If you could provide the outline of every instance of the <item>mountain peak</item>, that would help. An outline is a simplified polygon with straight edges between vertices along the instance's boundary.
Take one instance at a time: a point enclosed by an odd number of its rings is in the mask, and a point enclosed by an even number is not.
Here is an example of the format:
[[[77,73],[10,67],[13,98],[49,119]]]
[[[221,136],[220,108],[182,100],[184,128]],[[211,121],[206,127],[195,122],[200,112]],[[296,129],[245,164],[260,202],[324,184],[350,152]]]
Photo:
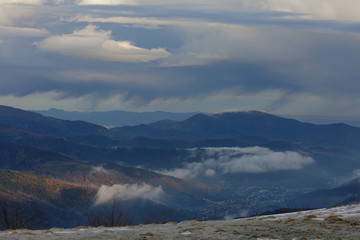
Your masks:
[[[243,115],[252,116],[275,116],[264,111],[252,110],[249,111],[230,111],[218,113],[213,115],[214,117],[227,116],[245,116]]]
[[[211,119],[212,117],[203,113],[198,113],[200,114],[197,114],[193,116],[188,119],[188,120],[192,119],[190,120],[198,120]]]

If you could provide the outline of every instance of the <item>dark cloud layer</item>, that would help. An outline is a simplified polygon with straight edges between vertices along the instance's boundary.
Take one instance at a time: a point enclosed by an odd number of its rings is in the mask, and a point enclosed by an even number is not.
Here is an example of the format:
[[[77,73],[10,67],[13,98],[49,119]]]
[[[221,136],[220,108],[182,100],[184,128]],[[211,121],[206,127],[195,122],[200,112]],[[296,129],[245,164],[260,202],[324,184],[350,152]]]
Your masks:
[[[360,115],[360,112],[354,112],[354,105],[360,102],[358,97],[360,52],[360,19],[352,9],[358,3],[348,0],[341,6],[333,0],[314,2],[305,0],[301,6],[295,1],[276,0],[236,1],[228,0],[223,3],[216,1],[175,1],[171,3],[159,0],[151,3],[140,0],[128,1],[113,1],[119,5],[76,5],[77,1],[18,1],[15,5],[8,1],[0,2],[0,104],[8,104],[31,109],[50,108],[56,102],[58,107],[71,110],[99,110],[118,109],[137,110],[141,109],[183,111],[190,104],[199,111],[221,111],[231,108],[249,109],[254,107],[276,113],[293,114]],[[37,97],[47,104],[38,105]]]

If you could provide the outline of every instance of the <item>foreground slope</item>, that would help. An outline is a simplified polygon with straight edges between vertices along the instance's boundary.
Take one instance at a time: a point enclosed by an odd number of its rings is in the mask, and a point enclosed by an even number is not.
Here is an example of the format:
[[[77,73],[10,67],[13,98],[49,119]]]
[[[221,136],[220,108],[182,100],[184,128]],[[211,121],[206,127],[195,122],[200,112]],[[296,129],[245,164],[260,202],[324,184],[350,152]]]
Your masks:
[[[92,204],[97,189],[92,187],[86,187],[32,174],[24,173],[18,171],[4,170],[0,170],[0,202],[1,206],[0,223],[0,229],[6,229],[6,225],[7,221],[12,221],[12,224],[16,225],[15,221],[21,220],[25,220],[24,225],[36,229],[40,228],[42,229],[51,226],[65,226],[70,227],[77,226],[80,222],[84,222],[86,218],[85,213]]]
[[[20,230],[0,232],[1,239],[70,239],[107,239],[120,238],[125,240],[140,239],[360,239],[360,204],[355,204],[336,208],[322,209],[293,213],[223,221],[210,221],[206,222],[190,221],[181,222],[180,224],[170,223],[159,225],[141,225],[132,227],[110,228],[87,228],[65,229],[53,229],[41,231]]]
[[[61,181],[54,179],[40,176],[33,174],[24,173],[17,171],[6,170],[0,169],[0,192],[10,194],[14,197],[22,193],[32,197],[32,199],[40,199],[47,202],[61,206],[84,207],[91,204],[92,199],[98,190],[93,187],[86,187]],[[19,201],[18,196],[15,200]]]

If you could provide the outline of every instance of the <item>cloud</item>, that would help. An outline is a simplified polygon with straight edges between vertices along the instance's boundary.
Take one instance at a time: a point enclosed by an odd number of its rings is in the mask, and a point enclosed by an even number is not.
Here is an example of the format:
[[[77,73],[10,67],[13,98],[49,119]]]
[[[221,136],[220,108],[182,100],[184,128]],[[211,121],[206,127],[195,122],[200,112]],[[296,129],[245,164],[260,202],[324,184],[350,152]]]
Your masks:
[[[311,67],[309,63],[309,59],[314,59],[313,62],[326,65],[329,61],[334,60],[341,54],[341,59],[347,59],[352,58],[352,54],[348,54],[346,50],[342,51],[338,51],[345,42],[348,42],[349,48],[357,49],[359,45],[355,40],[359,38],[359,34],[346,32],[324,32],[310,27],[306,28],[298,29],[290,27],[271,25],[266,26],[262,25],[249,25],[233,24],[214,23],[201,26],[194,24],[185,30],[185,39],[184,43],[173,56],[163,61],[164,65],[178,65],[180,66],[208,64],[222,60],[235,61],[242,63],[266,64],[273,71],[277,67],[284,73],[287,69],[284,64],[294,65],[298,66],[304,64],[304,68]],[[304,69],[299,70],[299,74],[317,75],[322,70],[326,71],[324,67],[313,65],[314,70]],[[300,83],[303,84],[307,80],[304,76]],[[341,34],[342,38],[340,42],[336,41]],[[337,67],[333,69],[341,69]]]
[[[86,83],[97,82],[102,81],[100,82],[111,84],[138,84],[142,86],[153,87],[159,84],[166,84],[166,80],[162,79],[158,79],[148,76],[140,74],[134,73],[126,73],[124,72],[120,75],[116,73],[112,73],[100,71],[85,70],[67,71],[62,71],[56,74],[62,82],[73,82],[77,81]]]
[[[8,5],[1,5],[0,3],[0,25],[5,25],[10,26],[14,24],[14,22],[19,21],[17,20],[28,18],[32,16],[33,16],[34,12],[32,9],[25,8],[20,6]]]
[[[142,184],[117,184],[109,186],[102,185],[99,189],[95,197],[95,205],[103,204],[109,201],[114,199],[125,200],[130,200],[140,198],[151,200],[155,202],[159,202],[161,198],[164,193],[161,186],[155,187],[144,183]]]
[[[73,55],[105,61],[124,62],[147,62],[168,57],[172,55],[163,48],[150,49],[141,48],[128,41],[116,41],[111,39],[111,31],[99,30],[97,26],[89,25],[83,29],[75,31],[71,34],[57,35],[47,38],[40,42],[36,42],[35,44],[40,50],[45,51],[55,52],[67,55]]]
[[[312,48],[317,48],[319,43],[336,37],[341,34],[350,39],[355,37],[353,33],[345,32],[341,30],[334,29],[328,24],[309,24],[309,22],[299,22],[302,27],[290,25],[288,20],[284,20],[275,22],[270,19],[271,17],[259,19],[259,16],[250,16],[237,22],[221,22],[221,14],[217,22],[216,16],[212,20],[207,19],[166,17],[157,18],[151,17],[102,17],[87,15],[78,15],[68,20],[69,21],[88,23],[116,23],[124,26],[136,28],[159,29],[171,27],[176,31],[181,32],[183,41],[181,45],[174,50],[172,55],[160,61],[162,66],[183,66],[206,65],[216,62],[227,61],[233,61],[271,63],[301,61],[307,61],[313,54]]]
[[[308,46],[307,35],[300,34],[289,29],[278,28],[273,26],[262,27],[258,26],[248,26],[240,24],[230,23],[225,23],[196,19],[178,18],[149,18],[127,17],[112,17],[108,18],[94,17],[86,15],[78,15],[77,17],[70,19],[70,21],[94,23],[115,23],[127,25],[131,25],[135,27],[152,28],[156,29],[162,26],[168,26],[175,27],[182,30],[183,44],[177,49],[173,55],[162,60],[162,66],[185,66],[204,65],[216,62],[228,60],[238,60],[251,62],[256,61],[268,61],[270,62],[294,60],[306,57]]]
[[[122,105],[125,96],[119,93],[113,95],[99,96],[94,93],[90,93],[78,96],[69,96],[65,92],[51,91],[46,92],[36,92],[22,96],[0,94],[0,104],[5,105],[11,106],[24,109],[33,109],[46,110],[50,108],[67,109],[71,111],[75,111],[98,110],[111,110],[115,109],[120,105]]]
[[[348,21],[356,21],[360,20],[360,17],[358,13],[358,9],[360,8],[360,2],[356,0],[347,0],[343,1],[333,0],[320,1],[306,0],[299,1],[277,0],[261,0],[259,1],[253,1],[253,3],[248,0],[249,6],[257,9],[288,12],[305,13],[309,14],[308,18],[309,17],[317,19],[343,20]]]
[[[28,28],[11,27],[5,26],[0,26],[0,37],[36,37],[49,35],[49,33],[48,31],[44,29]]]
[[[258,148],[248,152],[239,150],[239,149],[231,153],[232,149],[225,149],[218,152],[212,150],[213,156],[217,156],[217,160],[220,161],[220,167],[224,173],[231,173],[248,172],[252,173],[265,172],[269,172],[283,170],[295,170],[302,169],[306,165],[313,163],[312,158],[302,156],[296,152],[274,152],[268,149]]]
[[[0,5],[2,4],[6,5],[4,4],[19,4],[36,5],[41,5],[47,1],[45,0],[1,0]]]
[[[163,0],[154,0],[152,1],[144,0],[82,0],[77,3],[81,5],[132,5],[147,6],[151,5],[162,6],[174,5],[178,7],[180,6],[185,9],[210,9],[238,11],[273,11],[295,13],[293,18],[301,18],[314,19],[331,20],[354,21],[360,20],[360,17],[357,10],[360,8],[360,2],[356,0],[347,0],[343,1],[333,0],[320,1],[306,0],[299,1],[279,0],[225,0],[221,1],[215,0],[175,0],[171,1]]]
[[[160,173],[166,175],[173,176],[179,178],[195,178],[200,175],[203,175],[204,169],[205,167],[206,169],[206,164],[205,164],[201,162],[191,162],[193,163],[188,163],[184,164],[184,168],[181,168],[169,170],[161,170]]]
[[[307,165],[311,164],[315,161],[311,157],[303,156],[296,152],[287,151],[285,152],[274,152],[267,148],[259,147],[242,148],[234,147],[232,148],[212,148],[192,149],[193,154],[201,155],[202,162],[195,162],[185,163],[183,168],[168,170],[162,170],[161,173],[181,178],[194,178],[198,176],[204,176],[212,177],[218,172],[223,174],[234,173],[254,173],[271,172],[285,170],[297,170],[301,169]]]
[[[186,24],[190,25],[194,23],[194,19],[182,19],[162,18],[164,19],[145,17],[128,17],[124,16],[118,17],[96,17],[89,15],[76,15],[78,16],[68,19],[69,22],[75,21],[74,22],[98,23],[115,23],[119,24],[130,25],[137,28],[139,27],[143,28],[156,29],[160,28],[160,26],[181,26]]]
[[[74,0],[52,0],[53,3],[57,5],[64,4],[73,5],[78,1]]]
[[[214,169],[206,169],[205,171],[205,175],[209,177],[211,177],[215,176],[216,172]]]
[[[77,2],[79,3],[77,4],[82,5],[131,5],[135,4],[135,1],[131,0],[81,0]]]
[[[309,50],[312,46],[321,36],[304,30],[296,30],[288,28],[283,28],[275,26],[249,26],[237,24],[211,23],[204,24],[195,22],[184,29],[184,44],[170,57],[162,61],[162,66],[175,66],[208,65],[215,62],[230,61],[234,61],[242,63],[260,63],[275,64],[281,62],[289,62],[300,61],[308,58],[311,54]]]
[[[91,169],[90,174],[105,174],[105,175],[109,173],[109,171],[102,166],[93,166]]]
[[[353,179],[358,178],[360,178],[360,169],[355,169],[354,171],[353,169],[353,174],[351,178]]]

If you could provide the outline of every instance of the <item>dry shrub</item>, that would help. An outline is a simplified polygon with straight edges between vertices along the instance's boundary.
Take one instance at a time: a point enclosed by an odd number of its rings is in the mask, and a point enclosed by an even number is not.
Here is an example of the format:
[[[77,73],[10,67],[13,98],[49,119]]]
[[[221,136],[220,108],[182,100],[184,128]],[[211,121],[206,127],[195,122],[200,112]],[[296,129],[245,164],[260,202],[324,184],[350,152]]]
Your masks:
[[[151,232],[148,232],[144,234],[141,234],[141,236],[153,236],[155,235]]]
[[[315,218],[318,218],[318,216],[312,214],[307,216],[303,219],[306,220],[311,220]]]
[[[338,223],[342,222],[340,223],[344,222],[344,219],[340,217],[332,215],[328,217],[325,219],[325,220],[330,223]]]

